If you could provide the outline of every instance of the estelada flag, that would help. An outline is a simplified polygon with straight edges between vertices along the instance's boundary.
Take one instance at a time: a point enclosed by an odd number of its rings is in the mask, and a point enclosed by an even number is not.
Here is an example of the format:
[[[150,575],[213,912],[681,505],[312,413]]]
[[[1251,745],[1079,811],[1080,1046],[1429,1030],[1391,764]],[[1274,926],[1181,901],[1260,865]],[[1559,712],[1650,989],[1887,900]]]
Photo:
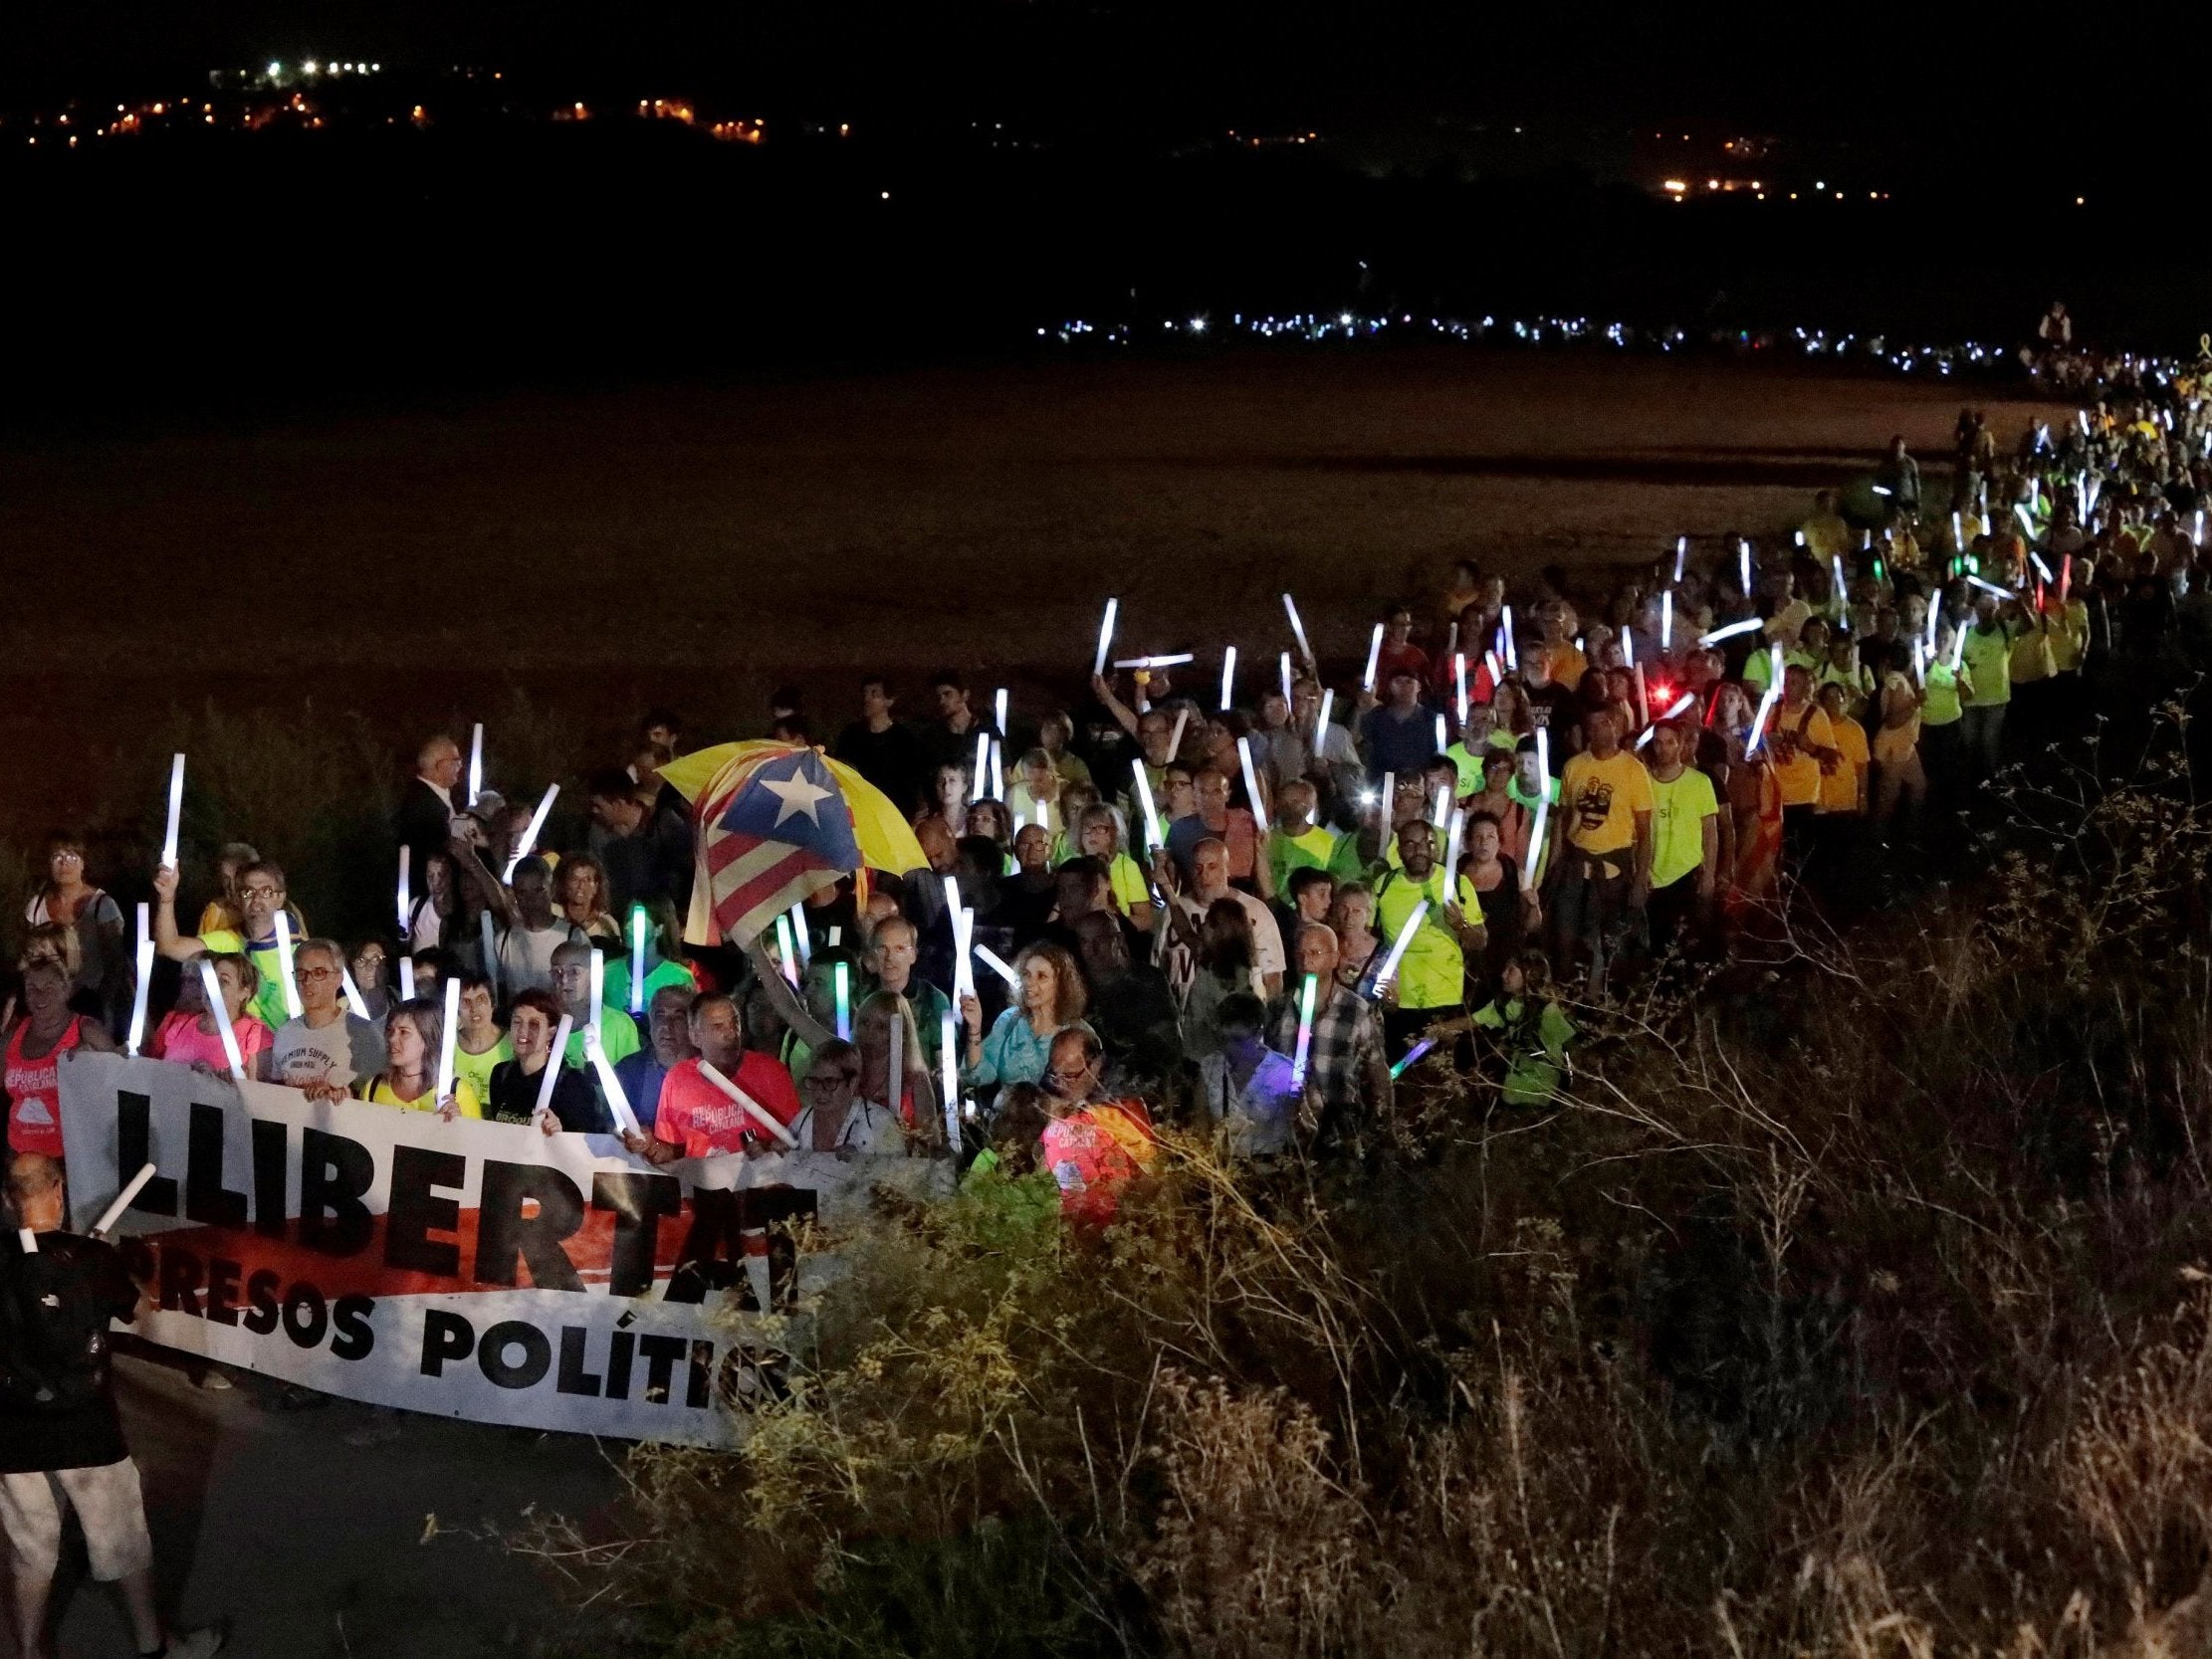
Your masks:
[[[864,866],[843,786],[819,753],[809,747],[781,747],[735,756],[700,794],[697,802],[699,881],[717,932],[730,942],[746,945],[795,904],[851,875],[864,877]]]

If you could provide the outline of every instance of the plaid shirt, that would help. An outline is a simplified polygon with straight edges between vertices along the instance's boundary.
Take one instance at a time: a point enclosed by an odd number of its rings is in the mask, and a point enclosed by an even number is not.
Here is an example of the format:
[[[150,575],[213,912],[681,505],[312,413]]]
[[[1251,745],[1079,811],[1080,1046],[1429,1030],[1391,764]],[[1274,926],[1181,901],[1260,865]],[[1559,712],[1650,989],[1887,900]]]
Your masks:
[[[1368,1099],[1368,1079],[1376,1067],[1385,1069],[1381,1034],[1373,1008],[1365,999],[1331,980],[1317,1001],[1308,1060],[1307,1083],[1322,1105],[1324,1122],[1348,1115],[1366,1119],[1387,1113],[1390,1101]],[[1266,1036],[1268,1048],[1295,1058],[1301,980],[1295,980],[1269,1005]]]

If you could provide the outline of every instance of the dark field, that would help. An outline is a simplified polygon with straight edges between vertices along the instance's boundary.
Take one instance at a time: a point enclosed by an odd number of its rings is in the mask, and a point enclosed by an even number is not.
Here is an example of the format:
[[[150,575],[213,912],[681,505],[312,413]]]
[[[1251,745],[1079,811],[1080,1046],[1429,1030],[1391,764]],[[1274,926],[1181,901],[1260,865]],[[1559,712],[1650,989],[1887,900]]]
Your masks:
[[[918,710],[924,674],[944,662],[1041,694],[1077,691],[1106,593],[1123,595],[1120,651],[1217,650],[1231,640],[1255,663],[1289,644],[1276,594],[1295,590],[1321,653],[1351,660],[1381,597],[1433,588],[1448,558],[1466,554],[1516,570],[1647,558],[1677,534],[1778,528],[1817,487],[1864,471],[1891,431],[1928,456],[1945,448],[1960,388],[1730,363],[1441,352],[1131,362],[1050,359],[1020,366],[497,399],[152,436],[79,437],[0,449],[0,539],[41,599],[20,609],[2,674],[14,832],[95,811],[172,706],[363,712],[389,738],[396,770],[425,723],[491,719],[520,691],[540,713],[572,726],[577,762],[612,754],[648,700],[674,703],[704,737],[758,729],[767,690],[787,679],[806,687],[818,731],[846,718],[856,668],[893,672]]]

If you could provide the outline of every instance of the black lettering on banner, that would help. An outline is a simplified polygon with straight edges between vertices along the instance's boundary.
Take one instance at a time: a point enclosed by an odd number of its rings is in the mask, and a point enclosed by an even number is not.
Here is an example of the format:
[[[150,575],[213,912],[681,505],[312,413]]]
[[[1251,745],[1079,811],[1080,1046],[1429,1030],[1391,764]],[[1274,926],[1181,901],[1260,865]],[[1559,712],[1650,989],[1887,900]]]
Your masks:
[[[117,1191],[150,1159],[150,1097],[131,1091],[117,1091]],[[140,1213],[174,1217],[177,1209],[177,1188],[173,1178],[156,1175],[141,1190],[130,1207]]]
[[[650,1403],[667,1403],[670,1397],[674,1363],[686,1355],[687,1344],[683,1338],[654,1334],[641,1337],[638,1342],[639,1352],[648,1360],[648,1373],[644,1398]]]
[[[223,1186],[223,1160],[226,1112],[220,1107],[194,1102],[189,1107],[188,1149],[185,1212],[186,1219],[199,1224],[224,1227],[242,1227],[247,1217],[247,1196]]]
[[[609,1295],[631,1299],[649,1293],[653,1281],[660,1217],[681,1212],[681,1183],[675,1176],[629,1172],[597,1172],[593,1178],[592,1208],[613,1211],[616,1217],[611,1256]]]
[[[450,1278],[459,1274],[459,1243],[428,1239],[429,1231],[456,1232],[459,1226],[460,1198],[433,1194],[433,1186],[459,1190],[465,1177],[466,1160],[462,1155],[414,1145],[398,1145],[394,1147],[386,1225],[385,1262],[388,1267]]]
[[[239,1311],[235,1300],[243,1264],[233,1260],[214,1258],[208,1263],[206,1319],[229,1326],[236,1326],[239,1321]]]
[[[714,1343],[709,1340],[694,1339],[690,1347],[689,1378],[685,1403],[688,1407],[703,1408],[709,1404],[714,1355]]]
[[[423,1375],[437,1377],[442,1375],[445,1361],[467,1359],[476,1345],[473,1327],[465,1317],[447,1310],[432,1308],[425,1312],[420,1369]]]
[[[301,1207],[299,1237],[302,1244],[329,1256],[343,1257],[357,1253],[369,1242],[374,1222],[362,1198],[373,1182],[374,1160],[367,1148],[345,1138],[309,1127],[303,1131]]]
[[[581,1192],[561,1170],[546,1165],[486,1160],[482,1173],[475,1277],[480,1283],[517,1286],[517,1256],[528,1266],[535,1289],[581,1292],[583,1283],[560,1243],[578,1230],[584,1210]],[[527,1199],[538,1200],[539,1215],[526,1219],[522,1209]]]
[[[289,1127],[281,1122],[255,1119],[251,1124],[251,1144],[254,1190],[254,1223],[256,1231],[266,1236],[283,1238],[287,1230],[287,1171],[289,1148]]]
[[[333,1338],[331,1347],[332,1356],[345,1360],[356,1360],[366,1355],[373,1348],[374,1333],[368,1318],[375,1307],[372,1298],[356,1293],[350,1293],[339,1297],[332,1310]]]
[[[668,1303],[703,1304],[709,1290],[726,1289],[735,1283],[744,1252],[740,1237],[740,1196],[736,1191],[695,1189],[692,1195],[692,1220],[679,1250],[675,1268],[663,1295]]]
[[[201,1281],[202,1270],[200,1261],[194,1253],[181,1247],[164,1245],[159,1251],[160,1281],[159,1308],[163,1311],[180,1311],[199,1318],[201,1313],[196,1294]]]
[[[244,1328],[252,1334],[265,1336],[273,1332],[279,1323],[280,1311],[276,1296],[279,1274],[267,1268],[255,1271],[247,1280],[246,1293],[250,1311],[245,1314],[242,1321]]]
[[[562,1326],[556,1391],[563,1394],[597,1397],[601,1390],[601,1379],[585,1369],[586,1348],[589,1333],[584,1327]]]
[[[302,1280],[291,1286],[283,1304],[283,1321],[287,1336],[301,1348],[313,1348],[321,1345],[328,1326],[328,1309],[325,1297],[317,1287]]]
[[[480,1369],[488,1381],[503,1388],[520,1389],[531,1387],[543,1379],[553,1362],[552,1346],[545,1334],[535,1326],[523,1321],[506,1321],[486,1331],[478,1346],[477,1356]],[[505,1351],[511,1347],[522,1347],[525,1356],[521,1365],[509,1365]]]
[[[624,1401],[629,1397],[630,1379],[635,1344],[634,1335],[626,1330],[618,1330],[612,1334],[604,1386],[604,1397]]]

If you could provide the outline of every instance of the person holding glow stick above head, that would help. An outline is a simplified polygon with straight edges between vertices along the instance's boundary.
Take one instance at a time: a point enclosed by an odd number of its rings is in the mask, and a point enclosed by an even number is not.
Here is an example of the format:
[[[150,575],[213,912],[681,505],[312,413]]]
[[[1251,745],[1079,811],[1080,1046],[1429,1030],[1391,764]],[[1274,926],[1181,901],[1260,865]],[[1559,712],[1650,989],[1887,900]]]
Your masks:
[[[106,1029],[90,1018],[72,1013],[68,1006],[70,977],[66,965],[49,956],[29,960],[22,969],[22,998],[25,1015],[6,1039],[4,1085],[8,1100],[7,1144],[11,1153],[39,1153],[59,1160],[63,1155],[59,1098],[59,1062],[65,1053],[78,1049],[104,1053],[117,1052],[118,1046]]]
[[[285,875],[276,864],[263,860],[240,870],[239,900],[244,928],[239,932],[219,930],[192,935],[178,933],[175,906],[178,878],[174,868],[157,869],[153,877],[153,936],[158,953],[174,961],[188,961],[204,950],[210,954],[243,953],[252,961],[260,980],[254,1013],[273,1028],[281,1027],[288,1017],[275,916],[286,907]]]
[[[1383,636],[1380,646],[1375,648],[1376,676],[1370,691],[1380,693],[1400,671],[1410,672],[1426,690],[1432,666],[1427,653],[1413,639],[1415,619],[1411,606],[1395,603],[1383,618]]]
[[[1362,693],[1358,740],[1371,782],[1386,773],[1410,774],[1417,771],[1435,751],[1435,712],[1422,703],[1422,679],[1412,670],[1400,666],[1387,681],[1388,700],[1378,706],[1372,697]]]
[[[341,998],[342,949],[329,939],[307,939],[295,947],[295,976],[303,1013],[298,1018],[285,1020],[277,1029],[271,1053],[269,1081],[305,1091],[314,1100],[345,1099],[354,1084],[382,1073],[386,1064],[384,1037],[376,1025],[349,1012]]]
[[[509,889],[511,893],[505,927],[497,933],[496,965],[498,982],[510,1001],[524,989],[549,989],[553,983],[553,954],[562,943],[588,943],[585,933],[555,911],[553,901],[553,873],[544,860],[532,854],[519,862]]]
[[[553,993],[534,989],[517,998],[511,1011],[509,1039],[514,1056],[494,1066],[484,1116],[499,1123],[536,1126],[547,1136],[562,1133],[615,1134],[615,1120],[589,1071],[563,1063],[553,1051],[566,1019],[572,1044],[576,1041],[574,1024]],[[553,1069],[549,1087],[548,1068]]]
[[[442,1004],[424,996],[395,1005],[386,1016],[382,1031],[387,1063],[376,1073],[355,1080],[352,1092],[356,1099],[412,1112],[436,1113],[450,1123],[457,1118],[483,1119],[486,1107],[472,1084],[456,1072],[450,1093],[442,1100],[436,1098],[438,1060],[444,1038]]]
[[[1200,840],[1193,850],[1190,880],[1185,884],[1171,862],[1163,856],[1156,871],[1158,882],[1169,893],[1168,928],[1160,936],[1160,961],[1179,1000],[1183,999],[1195,974],[1202,930],[1210,908],[1226,898],[1243,910],[1250,926],[1254,970],[1266,995],[1279,991],[1286,965],[1280,929],[1267,903],[1230,885],[1226,848],[1217,839]]]
[[[274,1032],[252,1012],[258,981],[253,964],[244,955],[229,953],[201,958],[212,965],[224,1001],[221,1009],[209,1007],[198,963],[187,963],[179,981],[176,1008],[161,1022],[145,1052],[172,1064],[185,1065],[212,1077],[229,1077],[228,1054],[217,1020],[227,1022],[250,1079],[266,1081]]]
[[[1239,889],[1269,899],[1274,893],[1274,881],[1255,814],[1244,806],[1231,806],[1232,786],[1230,775],[1208,767],[1194,776],[1193,811],[1169,824],[1166,848],[1185,880],[1191,876],[1193,851],[1202,841],[1217,840],[1228,849],[1230,879]]]

